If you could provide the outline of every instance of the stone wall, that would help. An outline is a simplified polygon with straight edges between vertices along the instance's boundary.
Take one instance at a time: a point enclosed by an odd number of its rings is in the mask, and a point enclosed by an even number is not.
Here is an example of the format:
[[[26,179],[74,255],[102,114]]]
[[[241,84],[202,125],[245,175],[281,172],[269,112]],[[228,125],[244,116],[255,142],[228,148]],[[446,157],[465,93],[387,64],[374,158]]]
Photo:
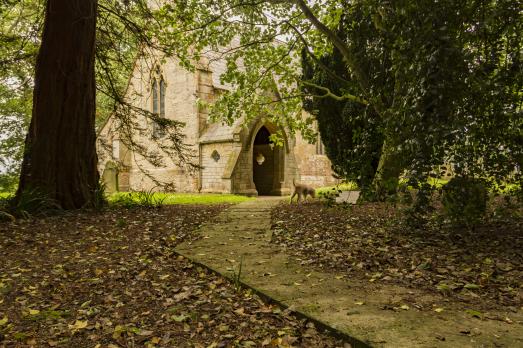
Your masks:
[[[234,153],[235,144],[231,142],[221,143],[203,144],[201,147],[201,162],[203,168],[201,174],[202,185],[201,186],[201,192],[230,193],[232,188],[231,185],[231,179],[224,177],[224,173],[225,173],[229,164],[230,158]]]
[[[197,94],[199,99],[203,102],[208,103],[212,103],[215,98],[215,90],[213,86],[213,75],[211,71],[201,69],[196,70],[197,80]],[[201,136],[208,124],[209,113],[207,108],[204,106],[199,106],[198,109],[199,135]]]
[[[147,191],[151,190],[156,191],[164,191],[166,187],[158,186],[157,180],[162,183],[170,183],[171,185],[167,186],[167,190],[173,190],[177,192],[196,192],[198,185],[198,178],[197,173],[192,173],[180,168],[158,168],[150,169],[146,172],[134,167],[130,172],[130,189],[134,191]]]
[[[294,150],[299,176],[297,180],[305,184],[310,185],[315,188],[325,186],[329,186],[338,183],[338,180],[332,176],[331,162],[326,155],[317,153],[319,148],[316,144],[310,144],[298,133],[295,137],[295,143]],[[305,111],[303,115],[307,115]]]
[[[187,137],[183,140],[190,145],[195,155],[193,162],[198,164],[198,149],[197,142],[199,134],[198,112],[196,102],[196,89],[197,79],[194,73],[189,72],[182,68],[174,58],[164,63],[157,72],[151,70],[150,62],[142,62],[136,67],[129,89],[137,92],[133,103],[147,110],[152,110],[151,81],[154,75],[157,79],[160,74],[164,78],[166,86],[165,95],[165,117],[174,120],[185,123],[184,132]],[[190,173],[187,168],[177,166],[177,158],[170,158],[159,148],[158,143],[162,138],[156,139],[152,137],[153,122],[142,116],[137,122],[142,128],[141,132],[136,132],[135,137],[149,152],[159,154],[163,161],[163,166],[157,167],[152,164],[143,156],[135,152],[129,181],[131,190],[143,190],[158,189],[158,183],[148,177],[147,173],[161,183],[166,184],[181,192],[193,192],[198,190],[198,173]]]
[[[242,149],[235,167],[232,178],[232,192],[241,194],[252,195],[256,195],[257,193],[255,189],[254,184],[252,180],[252,152],[246,148],[242,148]]]

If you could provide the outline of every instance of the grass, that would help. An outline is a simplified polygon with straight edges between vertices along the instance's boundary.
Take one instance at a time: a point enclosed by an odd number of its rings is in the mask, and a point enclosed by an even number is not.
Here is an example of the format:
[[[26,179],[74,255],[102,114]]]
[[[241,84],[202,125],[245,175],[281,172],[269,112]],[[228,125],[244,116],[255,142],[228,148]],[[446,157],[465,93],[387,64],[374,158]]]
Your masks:
[[[159,201],[164,205],[185,204],[211,204],[234,203],[238,203],[253,199],[252,197],[230,194],[208,194],[186,193],[162,193],[159,192],[151,194],[153,199]],[[113,203],[124,197],[131,197],[134,201],[139,202],[139,193],[133,192],[132,193],[126,192],[120,192],[109,195],[108,198],[109,203]]]
[[[429,178],[428,181],[429,184],[437,188],[440,188],[449,182],[449,180],[448,179],[434,178]]]
[[[321,187],[316,189],[316,194],[320,195],[328,193],[333,191],[334,190],[340,190],[345,191],[358,190],[358,187],[356,183],[352,182],[347,182],[349,183],[343,183],[338,185]]]
[[[10,197],[15,194],[11,192],[0,192],[0,199],[5,199]]]

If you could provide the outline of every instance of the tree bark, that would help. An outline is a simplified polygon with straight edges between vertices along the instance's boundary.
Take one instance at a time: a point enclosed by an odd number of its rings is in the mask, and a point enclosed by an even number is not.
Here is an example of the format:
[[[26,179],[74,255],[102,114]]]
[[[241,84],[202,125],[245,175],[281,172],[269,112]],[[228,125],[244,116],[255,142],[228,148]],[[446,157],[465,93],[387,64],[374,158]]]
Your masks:
[[[399,178],[404,168],[401,156],[397,155],[388,143],[386,139],[382,146],[382,150],[376,173],[373,181],[373,185],[376,197],[379,200],[384,200],[389,195],[396,193],[399,182]]]
[[[41,46],[37,57],[32,117],[25,143],[24,157],[20,177],[19,187],[15,198],[15,202],[20,200],[25,193],[35,190],[53,200],[64,209],[75,209],[85,207],[93,202],[99,179],[95,141],[95,82],[94,67],[97,0],[48,0]]]

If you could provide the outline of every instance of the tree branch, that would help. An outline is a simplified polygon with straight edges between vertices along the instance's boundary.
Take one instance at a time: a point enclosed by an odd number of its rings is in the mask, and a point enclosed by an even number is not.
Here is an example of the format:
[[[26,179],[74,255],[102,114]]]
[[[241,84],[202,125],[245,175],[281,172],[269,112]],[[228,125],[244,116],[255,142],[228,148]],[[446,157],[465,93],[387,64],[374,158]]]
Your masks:
[[[351,94],[345,93],[343,95],[339,96],[335,94],[328,88],[308,81],[302,81],[304,80],[300,81],[303,85],[315,88],[324,92],[326,93],[320,96],[316,96],[319,98],[324,98],[329,97],[338,101],[343,101],[348,100],[360,103],[360,104],[367,105],[369,104],[367,100],[364,99]]]
[[[370,84],[369,79],[354,56],[350,49],[340,37],[319,20],[307,5],[304,0],[293,0],[295,3],[301,10],[305,16],[317,29],[319,31],[326,36],[341,53],[346,61],[349,67],[355,75],[359,84],[368,98],[373,100],[372,104],[378,114],[383,115],[386,109],[381,98],[372,98],[369,93],[370,89]]]

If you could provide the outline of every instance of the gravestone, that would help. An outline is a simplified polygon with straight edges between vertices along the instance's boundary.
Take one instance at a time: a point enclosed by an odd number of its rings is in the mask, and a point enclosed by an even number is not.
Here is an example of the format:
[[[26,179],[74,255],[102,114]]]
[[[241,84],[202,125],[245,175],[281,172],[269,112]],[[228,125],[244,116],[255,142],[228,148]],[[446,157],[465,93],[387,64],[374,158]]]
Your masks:
[[[336,199],[336,203],[343,203],[356,204],[357,201],[360,195],[360,191],[342,191]]]

